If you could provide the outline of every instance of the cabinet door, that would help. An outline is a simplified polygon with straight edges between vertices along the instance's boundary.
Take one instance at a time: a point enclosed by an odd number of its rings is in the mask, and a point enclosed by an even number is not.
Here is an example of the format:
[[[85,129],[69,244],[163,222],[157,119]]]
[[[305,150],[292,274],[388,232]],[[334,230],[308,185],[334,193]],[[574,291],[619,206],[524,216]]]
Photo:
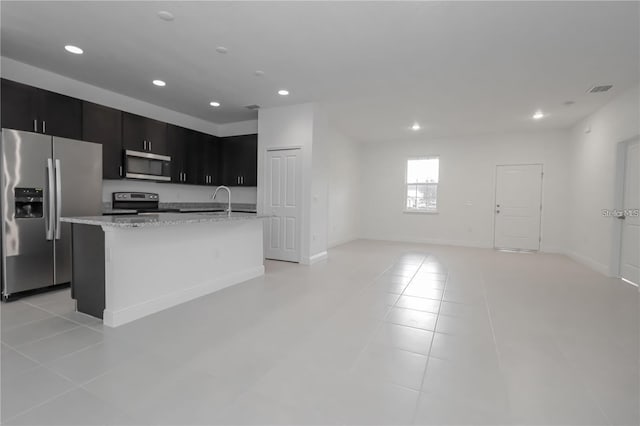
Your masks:
[[[78,140],[82,138],[82,101],[78,99],[45,90],[37,89],[39,109],[40,127],[39,131],[45,134]]]
[[[122,150],[122,112],[118,110],[89,102],[83,102],[82,117],[82,139],[87,141],[101,143],[103,148],[103,179],[118,179],[122,177],[122,163],[123,159]]]
[[[204,185],[221,185],[222,183],[220,176],[220,163],[219,159],[220,155],[220,147],[218,138],[211,135],[202,134],[201,138],[202,142],[202,157],[203,161],[202,168],[203,173],[202,180]]]
[[[221,152],[220,157],[222,175],[221,180],[224,185],[231,186],[239,186],[238,157],[238,146],[236,137],[226,137],[221,142]]]
[[[37,113],[35,99],[36,88],[8,80],[2,78],[1,83],[1,111],[0,124],[2,128],[6,128],[34,132],[39,130],[35,122],[37,118]]]
[[[200,133],[189,129],[188,137],[186,141],[184,153],[184,165],[185,169],[186,183],[191,184],[204,184],[202,176],[203,170],[202,171],[203,157],[203,141]]]
[[[123,115],[123,148],[138,151],[147,151],[159,154],[168,155],[166,138],[167,124],[162,122],[133,114],[124,112]]]
[[[167,143],[168,153],[171,157],[171,174],[172,182],[177,183],[184,183],[186,179],[185,173],[186,171],[186,149],[189,130],[182,127],[169,124],[167,127]]]
[[[241,185],[244,186],[257,186],[257,134],[250,135],[244,135],[242,139],[241,158],[241,178],[242,176]]]

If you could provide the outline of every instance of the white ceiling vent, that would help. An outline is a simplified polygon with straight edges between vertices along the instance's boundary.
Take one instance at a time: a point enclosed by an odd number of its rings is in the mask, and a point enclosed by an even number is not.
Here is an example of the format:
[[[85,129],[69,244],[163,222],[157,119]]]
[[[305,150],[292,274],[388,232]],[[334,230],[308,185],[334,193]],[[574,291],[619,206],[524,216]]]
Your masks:
[[[255,104],[252,105],[245,106],[245,108],[246,108],[253,111],[256,110],[260,109],[260,106]]]
[[[605,92],[609,90],[614,86],[612,85],[596,85],[598,86],[594,86],[587,91],[587,93],[598,93]]]

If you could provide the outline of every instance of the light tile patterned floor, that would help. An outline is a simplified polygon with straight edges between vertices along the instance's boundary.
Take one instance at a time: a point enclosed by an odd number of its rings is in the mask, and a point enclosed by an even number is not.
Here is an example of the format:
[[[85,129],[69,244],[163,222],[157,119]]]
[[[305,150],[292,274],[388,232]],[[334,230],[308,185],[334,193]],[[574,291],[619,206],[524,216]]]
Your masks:
[[[560,255],[502,253],[490,250],[364,241],[358,241],[332,249],[328,261],[311,267],[277,262],[266,262],[267,275],[115,329],[102,328],[100,321],[75,313],[67,290],[37,296],[2,305],[2,423],[7,424],[528,424],[638,424],[638,344],[639,326],[637,289],[614,279],[606,278]]]

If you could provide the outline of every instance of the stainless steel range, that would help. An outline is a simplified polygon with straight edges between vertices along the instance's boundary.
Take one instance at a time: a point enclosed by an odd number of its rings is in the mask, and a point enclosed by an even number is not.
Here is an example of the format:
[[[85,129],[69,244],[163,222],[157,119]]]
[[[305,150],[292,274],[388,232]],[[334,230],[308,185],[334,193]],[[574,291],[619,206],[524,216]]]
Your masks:
[[[135,192],[114,192],[112,195],[112,208],[115,210],[134,210],[138,213],[148,213],[171,212],[181,212],[177,209],[159,208],[159,196],[157,193]]]

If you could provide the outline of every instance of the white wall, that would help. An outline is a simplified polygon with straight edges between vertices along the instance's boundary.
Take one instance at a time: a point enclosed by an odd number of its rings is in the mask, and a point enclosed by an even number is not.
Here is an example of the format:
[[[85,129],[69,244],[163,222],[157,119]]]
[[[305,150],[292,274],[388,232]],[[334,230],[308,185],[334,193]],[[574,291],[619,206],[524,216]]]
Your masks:
[[[382,144],[364,144],[360,145],[361,171],[360,190],[361,194],[360,235],[365,238],[485,247],[493,247],[493,227],[496,165],[542,163],[544,168],[542,231],[542,251],[562,252],[566,246],[566,228],[570,219],[567,210],[568,180],[568,132],[558,131],[526,134],[509,134],[439,139],[418,139],[413,142],[390,142]],[[407,157],[434,155],[440,156],[439,214],[404,213],[405,193],[404,185],[406,161]]]
[[[326,112],[323,107],[315,103],[314,108],[314,121],[313,134],[312,157],[311,209],[310,224],[310,232],[311,236],[310,245],[311,256],[322,257],[326,256],[328,244],[328,194],[329,190],[328,171],[328,165],[330,161],[329,132],[329,124]]]
[[[173,184],[149,182],[133,180],[103,180],[103,202],[110,202],[112,198],[112,192],[132,191],[149,192],[159,193],[160,202],[213,202],[211,196],[215,190],[215,187],[207,187],[192,185]],[[232,203],[256,204],[256,187],[231,187],[232,199]],[[215,202],[226,202],[227,198],[226,193],[220,193],[216,198]]]
[[[615,205],[617,162],[617,145],[640,134],[640,88],[636,86],[615,98],[608,104],[573,127],[570,136],[571,162],[569,211],[571,216],[568,251],[571,256],[605,274],[615,275],[617,271],[617,263],[615,243],[618,223],[616,219],[601,216],[601,210],[619,207]],[[586,129],[591,129],[587,134]]]
[[[328,165],[328,246],[332,247],[359,238],[359,218],[360,210],[359,206],[360,198],[359,190],[360,174],[360,157],[357,143],[334,129],[330,127],[328,138],[328,149],[330,157]]]

